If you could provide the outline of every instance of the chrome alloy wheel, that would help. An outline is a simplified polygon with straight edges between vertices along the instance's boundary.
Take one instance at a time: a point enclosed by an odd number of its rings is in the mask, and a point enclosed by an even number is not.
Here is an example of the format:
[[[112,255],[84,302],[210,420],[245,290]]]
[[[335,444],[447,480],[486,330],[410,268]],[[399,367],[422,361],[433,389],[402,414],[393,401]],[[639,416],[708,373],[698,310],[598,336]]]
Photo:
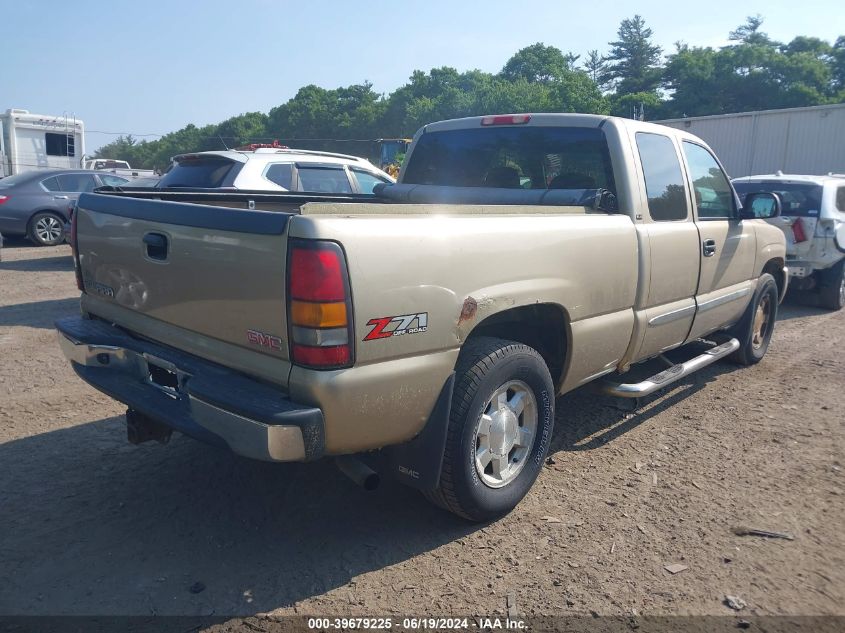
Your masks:
[[[484,484],[492,488],[501,488],[515,479],[522,470],[529,457],[534,441],[538,426],[537,404],[533,392],[526,383],[519,380],[512,380],[499,387],[488,401],[477,426],[475,446],[475,463],[476,471]]]
[[[760,349],[765,343],[771,319],[772,307],[771,300],[768,295],[764,295],[757,308],[754,319],[752,339],[752,346],[756,349]]]
[[[38,239],[43,243],[49,243],[57,241],[63,234],[63,227],[56,217],[52,216],[45,216],[38,219],[34,227],[34,231]]]

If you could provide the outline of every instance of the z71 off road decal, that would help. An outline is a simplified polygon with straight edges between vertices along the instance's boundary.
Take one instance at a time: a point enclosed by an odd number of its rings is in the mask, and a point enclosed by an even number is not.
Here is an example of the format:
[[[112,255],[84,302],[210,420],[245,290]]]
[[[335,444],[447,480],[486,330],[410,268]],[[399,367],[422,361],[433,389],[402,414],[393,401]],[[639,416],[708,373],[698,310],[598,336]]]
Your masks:
[[[409,334],[424,333],[427,329],[427,312],[407,315],[392,316],[370,319],[366,325],[374,327],[372,329],[363,340],[367,341]]]

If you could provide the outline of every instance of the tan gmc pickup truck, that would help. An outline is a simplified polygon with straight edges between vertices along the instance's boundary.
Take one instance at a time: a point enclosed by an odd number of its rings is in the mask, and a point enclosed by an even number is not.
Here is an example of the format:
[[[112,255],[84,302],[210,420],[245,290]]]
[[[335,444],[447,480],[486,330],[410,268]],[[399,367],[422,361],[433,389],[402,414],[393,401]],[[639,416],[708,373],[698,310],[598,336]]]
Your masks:
[[[783,232],[763,221],[781,211],[777,195],[757,192],[740,201],[713,152],[695,136],[661,126],[598,115],[532,114],[466,118],[427,125],[416,134],[397,184],[384,186],[374,196],[180,190],[106,190],[81,196],[70,229],[83,314],[57,321],[60,345],[82,379],[127,405],[129,441],[167,440],[173,429],[255,459],[300,462],[333,455],[352,478],[371,485],[375,475],[365,461],[424,491],[429,499],[468,519],[486,520],[511,510],[530,489],[546,457],[555,421],[555,396],[594,380],[607,394],[624,397],[645,396],[724,356],[746,365],[758,362],[766,352],[787,281]],[[646,380],[625,383],[624,374],[634,364],[696,340],[698,352]],[[238,169],[222,160],[203,169]],[[325,180],[336,183],[343,175],[335,170]]]

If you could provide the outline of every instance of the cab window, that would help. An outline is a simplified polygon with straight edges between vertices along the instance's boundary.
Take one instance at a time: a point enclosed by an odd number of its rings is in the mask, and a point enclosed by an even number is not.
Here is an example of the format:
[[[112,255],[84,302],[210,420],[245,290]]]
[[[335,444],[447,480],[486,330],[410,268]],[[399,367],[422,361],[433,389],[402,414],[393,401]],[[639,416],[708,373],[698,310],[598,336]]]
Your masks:
[[[736,217],[735,196],[727,177],[712,154],[703,147],[685,140],[682,144],[688,165],[692,182],[699,219],[727,219]]]
[[[685,220],[688,216],[686,192],[683,174],[675,147],[671,139],[664,135],[649,133],[636,133],[636,140],[642,166],[647,193],[649,212],[654,221],[670,221]]]

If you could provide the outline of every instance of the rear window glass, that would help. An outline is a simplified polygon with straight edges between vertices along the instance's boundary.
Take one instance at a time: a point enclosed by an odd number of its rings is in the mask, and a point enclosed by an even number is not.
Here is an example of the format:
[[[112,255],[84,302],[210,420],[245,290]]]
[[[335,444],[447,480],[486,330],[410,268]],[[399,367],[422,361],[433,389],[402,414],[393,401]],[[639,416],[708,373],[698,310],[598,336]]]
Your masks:
[[[606,141],[602,130],[594,128],[559,127],[478,127],[480,128],[425,133],[418,140],[403,178],[403,183],[490,188],[531,189],[592,189],[603,188],[616,192]]]
[[[161,179],[158,186],[162,188],[173,187],[208,188],[215,188],[223,186],[224,181],[236,163],[222,158],[191,158],[177,161],[172,167]]]
[[[93,175],[83,174],[63,174],[56,177],[63,192],[92,192],[98,185]]]
[[[339,193],[352,193],[351,185],[344,169],[331,167],[308,167],[301,165],[297,165],[301,191],[306,192]]]
[[[351,169],[357,181],[360,192],[366,194],[371,194],[376,185],[389,182],[388,180],[366,171],[355,169]]]
[[[62,190],[56,177],[51,177],[41,182],[41,185],[49,191],[53,192]]]
[[[292,173],[292,168],[294,166],[290,163],[276,163],[268,166],[264,174],[265,178],[278,185],[286,189],[291,189]]]
[[[794,216],[817,217],[821,208],[822,192],[822,186],[818,185],[802,183],[766,182],[750,182],[743,181],[732,183],[742,199],[749,193],[760,192],[778,193],[782,202],[782,216]]]

